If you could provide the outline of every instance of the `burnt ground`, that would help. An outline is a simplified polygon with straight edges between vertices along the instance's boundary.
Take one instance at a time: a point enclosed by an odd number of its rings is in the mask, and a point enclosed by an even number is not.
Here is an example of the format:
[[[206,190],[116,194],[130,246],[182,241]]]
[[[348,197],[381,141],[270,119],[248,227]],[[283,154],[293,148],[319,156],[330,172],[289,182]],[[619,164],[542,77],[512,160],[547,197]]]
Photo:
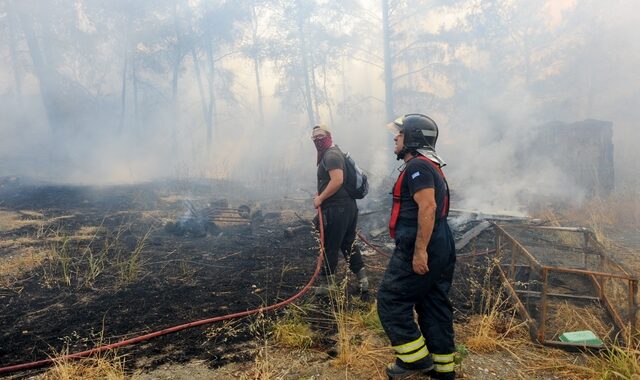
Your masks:
[[[0,230],[0,241],[15,243],[0,246],[0,260],[15,257],[25,245],[45,252],[45,258],[36,265],[17,274],[3,276],[0,292],[0,367],[40,359],[62,352],[76,352],[187,322],[251,309],[275,303],[293,295],[306,284],[314,271],[318,251],[316,239],[310,230],[287,239],[283,233],[285,227],[300,224],[300,220],[281,203],[266,201],[251,206],[262,213],[262,220],[251,223],[221,223],[221,232],[200,237],[187,233],[179,236],[168,232],[162,226],[184,214],[184,202],[174,194],[184,193],[184,184],[167,183],[101,188],[22,184],[15,182],[0,186],[0,208],[6,212],[16,212],[23,219],[30,219],[37,211],[39,223],[22,225],[13,229]],[[234,322],[240,327],[221,329],[211,325],[189,329],[118,350],[139,366],[154,367],[166,361],[179,362],[196,358],[205,360],[213,366],[246,359],[232,348],[252,338],[252,330],[241,326],[251,323],[250,317]],[[204,184],[190,184],[188,199],[200,199],[200,205],[211,199],[227,198],[230,206],[246,203],[246,190],[223,182],[208,182]],[[290,201],[287,208],[305,208]]]
[[[314,271],[318,252],[317,238],[308,225],[314,213],[307,195],[294,195],[286,199],[256,200],[253,193],[238,185],[224,181],[168,182],[100,188],[45,185],[0,179],[0,367],[81,351],[196,320],[230,314],[276,303],[291,296],[304,287]],[[127,369],[145,372],[168,365],[199,361],[212,368],[254,360],[251,350],[243,349],[259,341],[260,317],[253,316],[192,328],[119,349],[117,355],[127,355]],[[483,289],[500,286],[496,274],[486,277],[492,257],[482,256],[459,258],[451,296],[457,322],[462,323],[483,310]],[[221,202],[231,208],[248,205],[252,216],[243,223],[221,223],[214,229],[183,228],[178,231],[167,226],[184,219],[188,208],[184,200],[201,209]],[[393,246],[386,233],[387,214],[384,203],[373,201],[369,210],[361,210],[360,229],[369,241],[385,252],[391,252]],[[295,303],[300,306],[315,305],[308,317],[327,339],[314,339],[314,349],[332,355],[335,328],[321,309],[329,307],[309,292]],[[387,257],[368,250],[365,259],[374,295],[387,262]],[[457,254],[464,256],[474,252],[482,253],[494,246],[493,229],[487,229]],[[458,218],[454,215],[451,222],[457,239],[481,222],[482,218]],[[354,281],[350,281],[347,293],[354,299],[359,299]],[[33,257],[26,265],[6,266],[21,257]],[[479,365],[474,378],[486,378]],[[32,371],[8,375],[12,377],[30,376]],[[288,236],[283,233],[289,226],[298,232]],[[283,311],[266,314],[271,319]],[[13,219],[4,220],[2,215],[11,215]],[[354,307],[362,307],[362,303],[354,302]],[[341,271],[346,266],[340,259]]]
[[[0,261],[25,255],[24,246],[42,253],[42,259],[16,273],[3,273],[0,291],[0,367],[37,360],[64,353],[73,353],[196,320],[229,314],[275,303],[292,296],[306,284],[314,271],[318,250],[317,238],[306,225],[315,213],[306,197],[256,201],[247,189],[225,181],[169,182],[98,188],[22,183],[17,179],[0,183],[0,210],[18,215],[19,220],[15,227],[0,229]],[[239,348],[255,339],[255,316],[192,328],[119,349],[118,355],[127,355],[128,364],[143,372],[165,364],[202,360],[212,369],[233,362],[252,360],[247,351]],[[231,208],[249,204],[254,216],[251,223],[218,223],[219,227],[203,233],[206,228],[168,228],[187,215],[186,199],[199,208],[222,202]],[[372,202],[374,211],[361,216],[359,224],[364,235],[381,250],[391,253],[392,245],[386,234],[387,215],[381,202]],[[452,294],[457,320],[464,321],[467,315],[478,310],[478,294],[465,291],[468,287],[461,283]],[[327,338],[315,341],[316,348],[331,353],[334,344],[331,337],[334,332],[331,319],[319,312],[308,316]],[[388,258],[370,251],[365,258],[374,295]],[[482,265],[471,267],[458,265],[457,282],[482,275]],[[491,245],[493,237],[489,234],[460,252],[468,253],[473,249]],[[314,303],[322,310],[322,300],[308,293],[297,304]],[[458,230],[468,230],[480,221],[468,220]],[[358,299],[354,280],[347,292]],[[293,226],[297,233],[286,237],[284,230]]]

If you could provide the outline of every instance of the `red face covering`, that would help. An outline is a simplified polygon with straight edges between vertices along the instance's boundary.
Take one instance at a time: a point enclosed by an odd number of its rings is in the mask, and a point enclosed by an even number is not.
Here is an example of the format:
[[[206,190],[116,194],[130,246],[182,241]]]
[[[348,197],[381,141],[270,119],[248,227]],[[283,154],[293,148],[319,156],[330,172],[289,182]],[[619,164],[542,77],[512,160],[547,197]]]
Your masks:
[[[332,139],[331,135],[325,135],[324,137],[315,139],[313,141],[316,147],[317,151],[317,164],[319,164],[324,154],[332,145]]]

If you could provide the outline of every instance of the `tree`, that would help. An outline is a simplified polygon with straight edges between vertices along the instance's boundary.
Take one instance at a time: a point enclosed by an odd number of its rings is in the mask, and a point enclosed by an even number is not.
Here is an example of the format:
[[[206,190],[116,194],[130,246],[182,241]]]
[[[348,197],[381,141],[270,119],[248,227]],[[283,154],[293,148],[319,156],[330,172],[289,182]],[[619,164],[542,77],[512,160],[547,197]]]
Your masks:
[[[321,106],[325,107],[331,119],[333,115],[331,107],[332,102],[329,87],[332,75],[340,71],[341,59],[347,46],[347,36],[349,31],[342,28],[346,18],[344,10],[351,2],[322,2],[311,0],[288,0],[280,2],[277,13],[278,17],[275,34],[269,41],[269,56],[275,63],[280,78],[277,93],[287,107],[303,111],[306,115],[308,126],[313,126],[320,118]]]
[[[206,62],[206,70],[202,71],[207,79],[208,92],[201,91],[202,106],[207,133],[207,146],[211,144],[214,133],[214,127],[217,123],[217,93],[221,93],[221,98],[231,102],[235,102],[235,97],[231,90],[231,84],[234,75],[232,71],[227,70],[217,65],[219,61],[237,52],[236,44],[241,33],[238,27],[241,21],[246,20],[249,16],[246,3],[242,2],[221,1],[216,4],[208,2],[201,11],[202,12],[194,30],[196,40],[195,49],[192,54],[194,58],[194,64],[198,67],[197,71],[201,72],[199,63],[200,55],[204,54]]]

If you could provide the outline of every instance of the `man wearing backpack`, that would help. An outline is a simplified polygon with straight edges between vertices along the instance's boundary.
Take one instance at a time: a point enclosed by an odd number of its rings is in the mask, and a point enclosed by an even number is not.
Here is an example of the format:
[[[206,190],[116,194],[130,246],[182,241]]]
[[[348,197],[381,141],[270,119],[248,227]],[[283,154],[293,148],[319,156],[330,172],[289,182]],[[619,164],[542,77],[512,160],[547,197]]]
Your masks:
[[[432,119],[422,114],[407,114],[388,125],[395,133],[395,153],[398,160],[404,160],[404,166],[393,188],[393,204],[389,227],[391,236],[395,241],[395,249],[387,267],[377,295],[378,315],[395,351],[396,361],[387,367],[387,375],[391,378],[402,378],[421,371],[435,379],[451,380],[455,378],[454,365],[455,350],[453,324],[453,311],[448,295],[452,282],[455,264],[455,246],[447,220],[449,208],[449,188],[441,168],[445,164],[435,151],[435,146],[438,135],[438,127]],[[417,315],[417,325],[414,319],[414,309]]]
[[[315,289],[318,295],[328,295],[329,286],[335,282],[334,275],[337,268],[339,251],[341,251],[348,263],[350,270],[358,277],[360,292],[368,293],[369,283],[361,254],[358,248],[354,245],[358,215],[358,210],[355,200],[346,189],[347,162],[345,156],[339,148],[333,144],[331,133],[325,125],[318,125],[312,129],[312,138],[317,150],[317,195],[313,201],[314,207],[322,210],[324,233],[325,258],[323,269],[323,279],[325,283]]]

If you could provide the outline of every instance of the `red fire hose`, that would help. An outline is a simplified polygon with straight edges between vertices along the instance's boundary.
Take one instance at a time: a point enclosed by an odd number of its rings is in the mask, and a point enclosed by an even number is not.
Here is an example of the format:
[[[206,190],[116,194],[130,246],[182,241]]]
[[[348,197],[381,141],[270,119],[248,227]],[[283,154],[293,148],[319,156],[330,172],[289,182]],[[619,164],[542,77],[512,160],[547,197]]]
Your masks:
[[[58,360],[76,359],[113,349],[145,341],[149,339],[183,330],[216,322],[274,310],[282,307],[292,302],[300,297],[309,290],[318,275],[321,268],[324,255],[324,236],[323,219],[321,208],[318,207],[320,239],[320,253],[318,257],[314,274],[306,285],[299,292],[287,299],[272,305],[226,315],[204,319],[168,328],[121,341],[112,344],[104,345],[88,350],[80,352],[47,359],[2,367],[0,367],[0,374],[41,367],[51,364]]]
[[[390,257],[391,255],[387,252],[383,251],[376,246],[374,245],[370,242],[359,232],[357,234],[358,238],[368,246],[378,253],[386,257]]]

